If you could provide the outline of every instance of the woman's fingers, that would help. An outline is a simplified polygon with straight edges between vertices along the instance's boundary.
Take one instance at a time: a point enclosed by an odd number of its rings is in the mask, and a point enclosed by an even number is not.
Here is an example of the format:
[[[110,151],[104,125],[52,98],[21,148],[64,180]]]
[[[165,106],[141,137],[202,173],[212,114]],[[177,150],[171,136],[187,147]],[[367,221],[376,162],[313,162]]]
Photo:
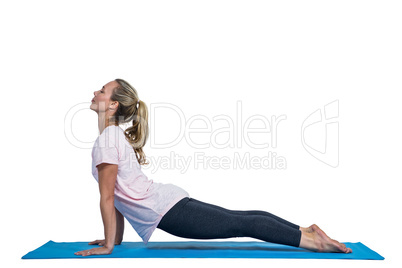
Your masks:
[[[87,256],[94,255],[111,254],[112,252],[113,251],[104,247],[100,247],[98,248],[94,248],[77,252],[73,253],[76,255]]]
[[[76,252],[73,254],[77,255],[86,256],[90,255],[90,250],[84,250],[82,251]]]
[[[89,242],[88,245],[92,245],[97,244],[101,246],[103,246],[105,241],[106,240],[94,240],[96,241]]]

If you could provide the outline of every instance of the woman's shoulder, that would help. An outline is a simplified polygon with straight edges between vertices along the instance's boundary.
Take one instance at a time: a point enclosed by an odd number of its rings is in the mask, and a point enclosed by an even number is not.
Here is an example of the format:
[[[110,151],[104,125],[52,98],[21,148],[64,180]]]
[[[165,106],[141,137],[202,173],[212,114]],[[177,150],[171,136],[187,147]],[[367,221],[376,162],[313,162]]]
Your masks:
[[[125,136],[123,128],[119,126],[112,125],[105,128],[100,136],[121,136],[121,135]]]

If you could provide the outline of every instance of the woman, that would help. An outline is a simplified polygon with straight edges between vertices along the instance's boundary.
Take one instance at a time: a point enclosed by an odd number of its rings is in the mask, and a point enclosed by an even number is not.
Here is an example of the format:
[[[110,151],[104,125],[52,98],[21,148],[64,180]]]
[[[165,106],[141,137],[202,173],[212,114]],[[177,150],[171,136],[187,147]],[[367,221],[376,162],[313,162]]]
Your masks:
[[[159,228],[169,233],[180,237],[196,239],[211,239],[237,237],[251,237],[265,241],[299,247],[320,252],[338,252],[349,253],[353,251],[343,244],[329,238],[315,223],[306,229],[264,211],[242,211],[230,210],[191,198],[186,191],[172,184],[155,183],[142,173],[140,165],[148,164],[142,149],[148,139],[148,112],[146,104],[139,99],[137,91],[127,82],[121,79],[117,79],[106,84],[100,90],[95,91],[90,108],[98,114],[99,136],[95,142],[92,152],[92,174],[99,184],[100,196],[100,206],[104,229],[105,239],[92,241],[90,245],[98,244],[102,247],[77,252],[74,254],[84,256],[104,254],[110,254],[116,245],[122,243],[125,217],[146,244],[154,230]],[[133,122],[125,131],[118,124]]]

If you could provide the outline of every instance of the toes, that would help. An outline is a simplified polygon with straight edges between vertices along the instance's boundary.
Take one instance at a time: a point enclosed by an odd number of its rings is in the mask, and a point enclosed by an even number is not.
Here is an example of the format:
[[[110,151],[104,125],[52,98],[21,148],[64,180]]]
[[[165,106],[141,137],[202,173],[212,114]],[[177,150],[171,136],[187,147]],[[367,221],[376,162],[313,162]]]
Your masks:
[[[340,248],[342,252],[346,253],[350,253],[351,251],[351,249],[346,247],[346,245],[342,243],[338,243],[340,244]]]
[[[347,248],[345,245],[345,248],[344,253],[352,253],[352,249],[351,248]]]
[[[346,254],[347,250],[347,249],[345,245],[341,244],[341,248],[342,252],[345,252]]]
[[[331,239],[330,244],[333,248],[334,252],[345,252],[346,250],[346,246],[343,244],[338,242],[338,241]]]

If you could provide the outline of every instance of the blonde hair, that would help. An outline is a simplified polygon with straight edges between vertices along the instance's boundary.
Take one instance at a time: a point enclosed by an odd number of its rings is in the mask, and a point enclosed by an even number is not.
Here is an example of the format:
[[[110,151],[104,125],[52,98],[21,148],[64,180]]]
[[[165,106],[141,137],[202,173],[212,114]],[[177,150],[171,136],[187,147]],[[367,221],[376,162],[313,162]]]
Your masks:
[[[115,87],[111,96],[110,99],[119,103],[118,108],[112,119],[117,124],[132,122],[132,126],[128,127],[124,132],[126,138],[134,150],[137,159],[140,165],[147,165],[150,163],[146,161],[146,157],[143,148],[148,138],[149,133],[148,122],[148,109],[146,104],[141,100],[139,100],[138,94],[135,88],[126,81],[122,79],[114,79],[120,86]]]

